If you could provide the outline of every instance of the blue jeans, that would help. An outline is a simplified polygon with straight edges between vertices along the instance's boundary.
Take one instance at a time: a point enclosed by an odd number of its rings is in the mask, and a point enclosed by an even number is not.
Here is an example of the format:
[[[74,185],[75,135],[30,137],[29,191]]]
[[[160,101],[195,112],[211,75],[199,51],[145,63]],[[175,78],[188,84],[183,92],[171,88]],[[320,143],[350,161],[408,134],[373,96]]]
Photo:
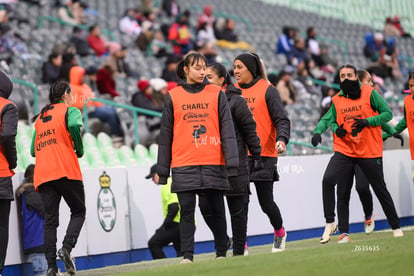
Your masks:
[[[111,134],[118,136],[123,136],[123,132],[120,126],[120,121],[115,109],[109,106],[105,106],[94,108],[96,109],[88,114],[90,118],[97,118],[103,122],[108,123],[111,129]]]
[[[46,275],[48,266],[47,263],[44,253],[33,253],[29,255],[29,259],[30,258],[32,263],[33,275],[36,276],[41,276]]]

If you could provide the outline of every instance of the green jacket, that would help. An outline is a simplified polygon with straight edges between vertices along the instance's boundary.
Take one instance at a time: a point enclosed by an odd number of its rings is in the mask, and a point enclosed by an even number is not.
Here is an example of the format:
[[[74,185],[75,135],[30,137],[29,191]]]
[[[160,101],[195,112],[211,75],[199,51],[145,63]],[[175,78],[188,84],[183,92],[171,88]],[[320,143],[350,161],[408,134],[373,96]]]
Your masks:
[[[399,122],[394,128],[394,129],[397,133],[401,133],[403,131],[407,128],[406,115],[406,110],[404,105],[404,113],[403,117]],[[388,134],[383,134],[383,138],[387,138],[391,136],[387,133]],[[412,97],[414,98],[414,94]]]
[[[388,133],[393,134],[397,131],[387,124],[388,121],[392,119],[392,113],[390,109],[379,93],[374,89],[370,97],[371,107],[380,113],[378,115],[366,118],[370,126],[377,126],[381,125],[382,129]],[[338,127],[336,119],[337,118],[336,109],[333,101],[331,106],[327,113],[322,117],[314,131],[314,134],[321,134],[325,132],[330,126],[334,133]],[[345,97],[344,93],[341,90],[338,96]]]

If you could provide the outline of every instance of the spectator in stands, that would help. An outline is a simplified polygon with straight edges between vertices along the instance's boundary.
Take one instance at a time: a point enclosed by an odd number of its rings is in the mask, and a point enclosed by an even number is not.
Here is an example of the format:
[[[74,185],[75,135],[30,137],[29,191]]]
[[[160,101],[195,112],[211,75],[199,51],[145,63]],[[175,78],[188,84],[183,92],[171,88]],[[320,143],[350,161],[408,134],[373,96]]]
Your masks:
[[[108,55],[111,50],[111,48],[120,47],[119,43],[114,42],[106,41],[101,37],[101,34],[100,29],[98,25],[92,25],[89,29],[89,34],[87,38],[90,47],[94,50],[96,55],[99,57],[103,55]]]
[[[163,248],[172,242],[177,256],[178,257],[182,256],[180,240],[180,215],[179,211],[180,207],[176,193],[171,193],[171,187],[172,179],[169,177],[166,185],[161,185],[161,195],[164,220],[162,224],[153,235],[148,242],[148,246],[152,255],[153,259],[159,259],[166,258]],[[156,163],[151,168],[149,174],[144,178],[151,179],[158,187],[159,183],[159,177],[156,171]]]
[[[160,78],[153,78],[149,81],[152,88],[153,88],[153,92],[152,99],[155,105],[158,106],[164,107],[165,100],[165,96],[168,92],[168,84],[164,79]]]
[[[320,93],[311,80],[308,72],[306,69],[305,64],[306,63],[302,62],[298,64],[297,69],[296,80],[293,81],[294,86],[297,92],[298,92],[297,95],[301,94],[305,94],[320,95]],[[299,92],[302,91],[302,93]]]
[[[251,45],[246,42],[242,41],[239,40],[238,35],[234,32],[235,23],[233,19],[226,18],[225,21],[224,28],[220,29],[216,28],[215,34],[218,41],[216,42],[217,46],[224,48],[237,49],[254,50],[254,49]]]
[[[138,107],[154,111],[161,112],[162,112],[163,108],[159,103],[155,102],[154,102],[152,97],[154,92],[153,88],[148,80],[143,79],[139,81],[138,80],[137,86],[139,91],[133,94],[132,97],[131,101],[132,105]]]
[[[393,19],[393,23],[395,27],[396,27],[398,31],[399,30],[401,37],[407,38],[411,38],[411,35],[405,31],[405,30],[401,24],[400,19],[398,15],[395,15]]]
[[[154,30],[154,35],[151,44],[151,48],[150,48],[152,56],[159,58],[170,55],[172,54],[172,50],[171,45],[166,42],[163,34],[161,30],[157,29]]]
[[[215,38],[213,27],[208,25],[210,23],[205,22],[201,24],[197,31],[197,36],[196,43],[200,45],[202,44],[209,43],[215,43],[216,41],[216,36]]]
[[[59,79],[60,71],[62,64],[63,60],[62,58],[62,54],[56,53],[50,53],[49,57],[47,62],[43,63],[42,68],[42,82],[51,84],[52,83]]]
[[[197,29],[200,29],[203,23],[207,23],[206,25],[211,28],[212,28],[213,25],[215,21],[215,18],[213,14],[213,10],[212,6],[208,5],[205,5],[203,11],[198,20]]]
[[[177,0],[162,0],[162,11],[169,17],[176,18],[176,17],[180,12],[180,7]]]
[[[153,0],[140,0],[140,9],[142,13],[150,12],[150,13],[152,12],[157,14],[158,12],[158,8],[155,7]]]
[[[45,255],[44,240],[44,222],[45,210],[42,199],[40,194],[35,191],[33,183],[34,165],[31,164],[25,169],[23,183],[16,189],[16,201],[17,205],[23,252],[31,261],[33,274],[35,276],[46,275],[47,269],[48,268]]]
[[[123,132],[121,128],[119,118],[117,114],[115,109],[111,106],[105,105],[99,102],[90,101],[87,103],[88,109],[88,114],[90,118],[98,118],[101,122],[106,123],[110,126],[112,136],[119,137],[123,137]],[[94,94],[90,87],[84,82],[84,76],[86,71],[83,67],[75,66],[70,69],[70,85],[72,90],[74,101],[73,106],[83,111],[85,100],[91,98],[95,98]]]
[[[78,0],[66,0],[66,4],[62,6],[58,9],[59,18],[63,21],[70,24],[74,25],[85,24],[87,23],[86,19],[84,15],[84,9],[85,5]]]
[[[17,133],[18,115],[16,105],[8,100],[9,97],[13,91],[13,84],[10,78],[7,74],[0,70],[0,111],[1,115],[0,122],[0,154],[1,158],[0,165],[0,244],[0,274],[2,273],[5,262],[9,237],[9,222],[11,203],[13,200],[13,192],[12,177],[17,164],[16,137]]]
[[[119,28],[122,33],[130,35],[134,37],[137,37],[141,32],[141,27],[138,22],[136,18],[136,13],[135,9],[129,8],[124,12],[124,16],[120,19],[119,24]]]
[[[309,64],[311,60],[311,59],[310,55],[305,46],[305,42],[303,38],[299,37],[297,37],[294,42],[294,44],[290,51],[288,55],[288,64],[295,66],[297,66],[297,64],[301,62],[305,62],[306,69],[307,68],[309,68]]]
[[[110,56],[105,60],[105,64],[107,64],[111,65],[114,70],[116,76],[122,77],[125,78],[129,77],[130,78],[139,78],[140,74],[136,71],[131,69],[129,65],[126,61],[127,51],[128,50],[126,46],[121,46],[118,44],[113,44],[113,45],[110,49]]]
[[[86,80],[88,81],[87,85],[88,85],[91,87],[92,91],[96,91],[97,89],[97,85],[96,83],[97,79],[97,75],[98,69],[94,66],[93,65],[86,68],[85,75],[86,75],[88,79]]]
[[[293,46],[294,33],[293,28],[287,26],[283,26],[282,30],[282,34],[278,37],[276,44],[276,54],[282,54],[286,56],[287,56]]]
[[[87,56],[91,54],[93,54],[93,50],[89,47],[89,44],[87,40],[87,36],[86,32],[82,29],[76,26],[73,28],[73,32],[71,37],[69,41],[73,44],[76,50],[76,54],[80,55],[82,57]]]
[[[139,50],[140,50],[146,54],[148,50],[148,46],[151,44],[154,37],[154,28],[152,25],[152,23],[148,21],[144,21],[142,25],[142,30],[140,34],[138,36],[136,40],[136,44]]]
[[[177,66],[181,58],[180,57],[173,54],[174,55],[169,55],[166,60],[165,66],[162,72],[161,78],[167,81],[168,82],[177,82],[178,78],[176,71]]]
[[[96,83],[98,92],[102,95],[110,95],[111,98],[119,97],[120,95],[116,90],[116,82],[114,78],[115,71],[114,70],[112,66],[106,63],[103,67],[98,70]]]
[[[315,63],[317,67],[318,67],[324,71],[331,73],[333,73],[335,69],[329,64],[326,63],[323,57],[323,54],[320,47],[318,40],[316,39],[316,35],[317,35],[314,27],[308,27],[307,32],[307,36],[305,42],[305,47],[308,49],[312,59]]]
[[[292,82],[292,76],[295,72],[290,68],[292,67],[286,67],[285,69],[280,72],[278,76],[279,80],[276,86],[276,88],[278,91],[283,104],[286,106],[292,104],[297,103],[297,97],[295,88]]]
[[[168,39],[173,45],[173,50],[176,55],[182,56],[192,49],[191,33],[190,31],[189,20],[190,12],[187,10],[177,16],[175,23],[172,24],[169,30]]]
[[[216,63],[216,59],[218,52],[214,44],[215,43],[208,42],[200,43],[202,42],[195,44],[194,50],[199,53],[206,57],[208,64],[209,65],[215,63]]]
[[[62,64],[60,68],[59,77],[58,79],[62,79],[68,81],[69,81],[69,74],[72,67],[77,65],[76,55],[74,51],[69,50],[69,51],[62,54]]]
[[[384,34],[387,36],[395,37],[399,37],[401,36],[400,32],[394,25],[393,20],[391,17],[387,17],[384,26]]]

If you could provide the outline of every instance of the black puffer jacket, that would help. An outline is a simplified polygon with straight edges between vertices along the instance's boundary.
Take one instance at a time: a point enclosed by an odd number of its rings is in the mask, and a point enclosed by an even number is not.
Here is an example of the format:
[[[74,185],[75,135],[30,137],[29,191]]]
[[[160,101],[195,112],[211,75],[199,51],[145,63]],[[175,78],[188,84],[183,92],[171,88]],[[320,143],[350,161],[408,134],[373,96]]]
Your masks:
[[[277,141],[283,141],[287,145],[289,141],[290,135],[290,121],[287,115],[287,113],[284,107],[279,94],[276,88],[270,84],[265,94],[265,99],[267,104],[267,108],[272,121],[276,129],[277,135],[275,145]],[[264,165],[264,169],[253,173],[253,165],[254,167],[253,158],[249,158],[249,164],[250,172],[252,172],[250,176],[250,181],[275,181],[279,180],[279,176],[277,170],[277,158],[271,157],[262,157]],[[245,84],[239,84],[240,88],[243,90],[251,87],[255,85],[261,77],[257,76],[251,83]]]
[[[246,101],[241,95],[241,90],[231,85],[229,85],[226,90],[226,94],[232,115],[234,127],[236,135],[239,157],[239,162],[238,175],[234,177],[229,177],[229,179],[231,190],[225,193],[228,195],[242,195],[247,193],[249,181],[248,177],[248,165],[247,148],[249,150],[255,160],[261,159],[260,155],[261,151],[260,141],[256,131],[256,123]]]
[[[17,133],[18,115],[16,106],[11,103],[5,106],[4,106],[1,112],[0,142],[4,156],[6,157],[8,164],[10,170],[16,168],[17,164],[16,137]],[[11,80],[7,74],[0,70],[0,97],[7,99],[11,95],[13,88],[13,84]],[[8,181],[0,181],[0,199],[13,199],[13,194],[12,185],[11,181],[7,180]],[[0,175],[0,178],[4,177]]]
[[[236,139],[231,114],[225,94],[220,91],[218,102],[218,108],[221,140],[226,166],[210,165],[206,165],[177,167],[172,169],[172,192],[194,191],[208,189],[229,190],[229,184],[226,177],[237,175],[237,170],[239,162]],[[160,184],[165,184],[170,173],[171,160],[172,160],[171,152],[174,132],[174,113],[172,101],[169,93],[166,97],[165,105],[162,116],[159,143],[157,170],[160,177]],[[198,93],[202,91],[207,84],[201,84],[191,85],[183,83],[178,83],[189,93]]]

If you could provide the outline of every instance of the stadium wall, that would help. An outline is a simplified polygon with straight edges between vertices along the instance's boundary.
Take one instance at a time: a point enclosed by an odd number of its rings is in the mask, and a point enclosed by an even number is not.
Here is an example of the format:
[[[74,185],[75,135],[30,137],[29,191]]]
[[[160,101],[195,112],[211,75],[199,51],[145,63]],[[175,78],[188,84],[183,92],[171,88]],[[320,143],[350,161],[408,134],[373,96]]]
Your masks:
[[[159,188],[144,177],[148,174],[150,166],[89,169],[83,171],[87,210],[85,224],[82,230],[76,247],[72,253],[76,258],[77,267],[80,270],[152,259],[147,246],[147,241],[163,221]],[[296,156],[280,157],[279,164],[280,181],[275,184],[274,195],[281,211],[288,234],[288,241],[320,236],[325,223],[323,215],[321,179],[331,155],[317,155],[315,156]],[[402,219],[402,225],[414,225],[412,166],[409,150],[384,151],[384,172],[387,185],[396,206],[397,212]],[[251,185],[248,228],[248,245],[268,244],[272,242],[272,228],[267,218],[261,210],[257,200],[254,185]],[[13,201],[10,217],[10,234],[4,275],[27,275],[24,271],[31,269],[21,251],[17,218],[16,203]],[[197,207],[196,220],[196,254],[214,251],[211,233],[205,224]],[[354,188],[350,204],[350,214],[351,232],[362,232],[363,210]],[[60,206],[60,226],[58,230],[58,248],[61,244],[70,214],[65,202]],[[374,214],[377,222],[376,229],[389,228],[379,202],[374,195]],[[99,181],[104,171],[111,178],[109,191],[102,188]],[[16,174],[13,179],[15,190],[23,178],[23,174]],[[173,257],[173,250],[167,247],[167,255]],[[228,233],[231,234],[230,222],[228,218]],[[104,227],[100,221],[105,220]],[[113,225],[107,223],[114,220]]]

